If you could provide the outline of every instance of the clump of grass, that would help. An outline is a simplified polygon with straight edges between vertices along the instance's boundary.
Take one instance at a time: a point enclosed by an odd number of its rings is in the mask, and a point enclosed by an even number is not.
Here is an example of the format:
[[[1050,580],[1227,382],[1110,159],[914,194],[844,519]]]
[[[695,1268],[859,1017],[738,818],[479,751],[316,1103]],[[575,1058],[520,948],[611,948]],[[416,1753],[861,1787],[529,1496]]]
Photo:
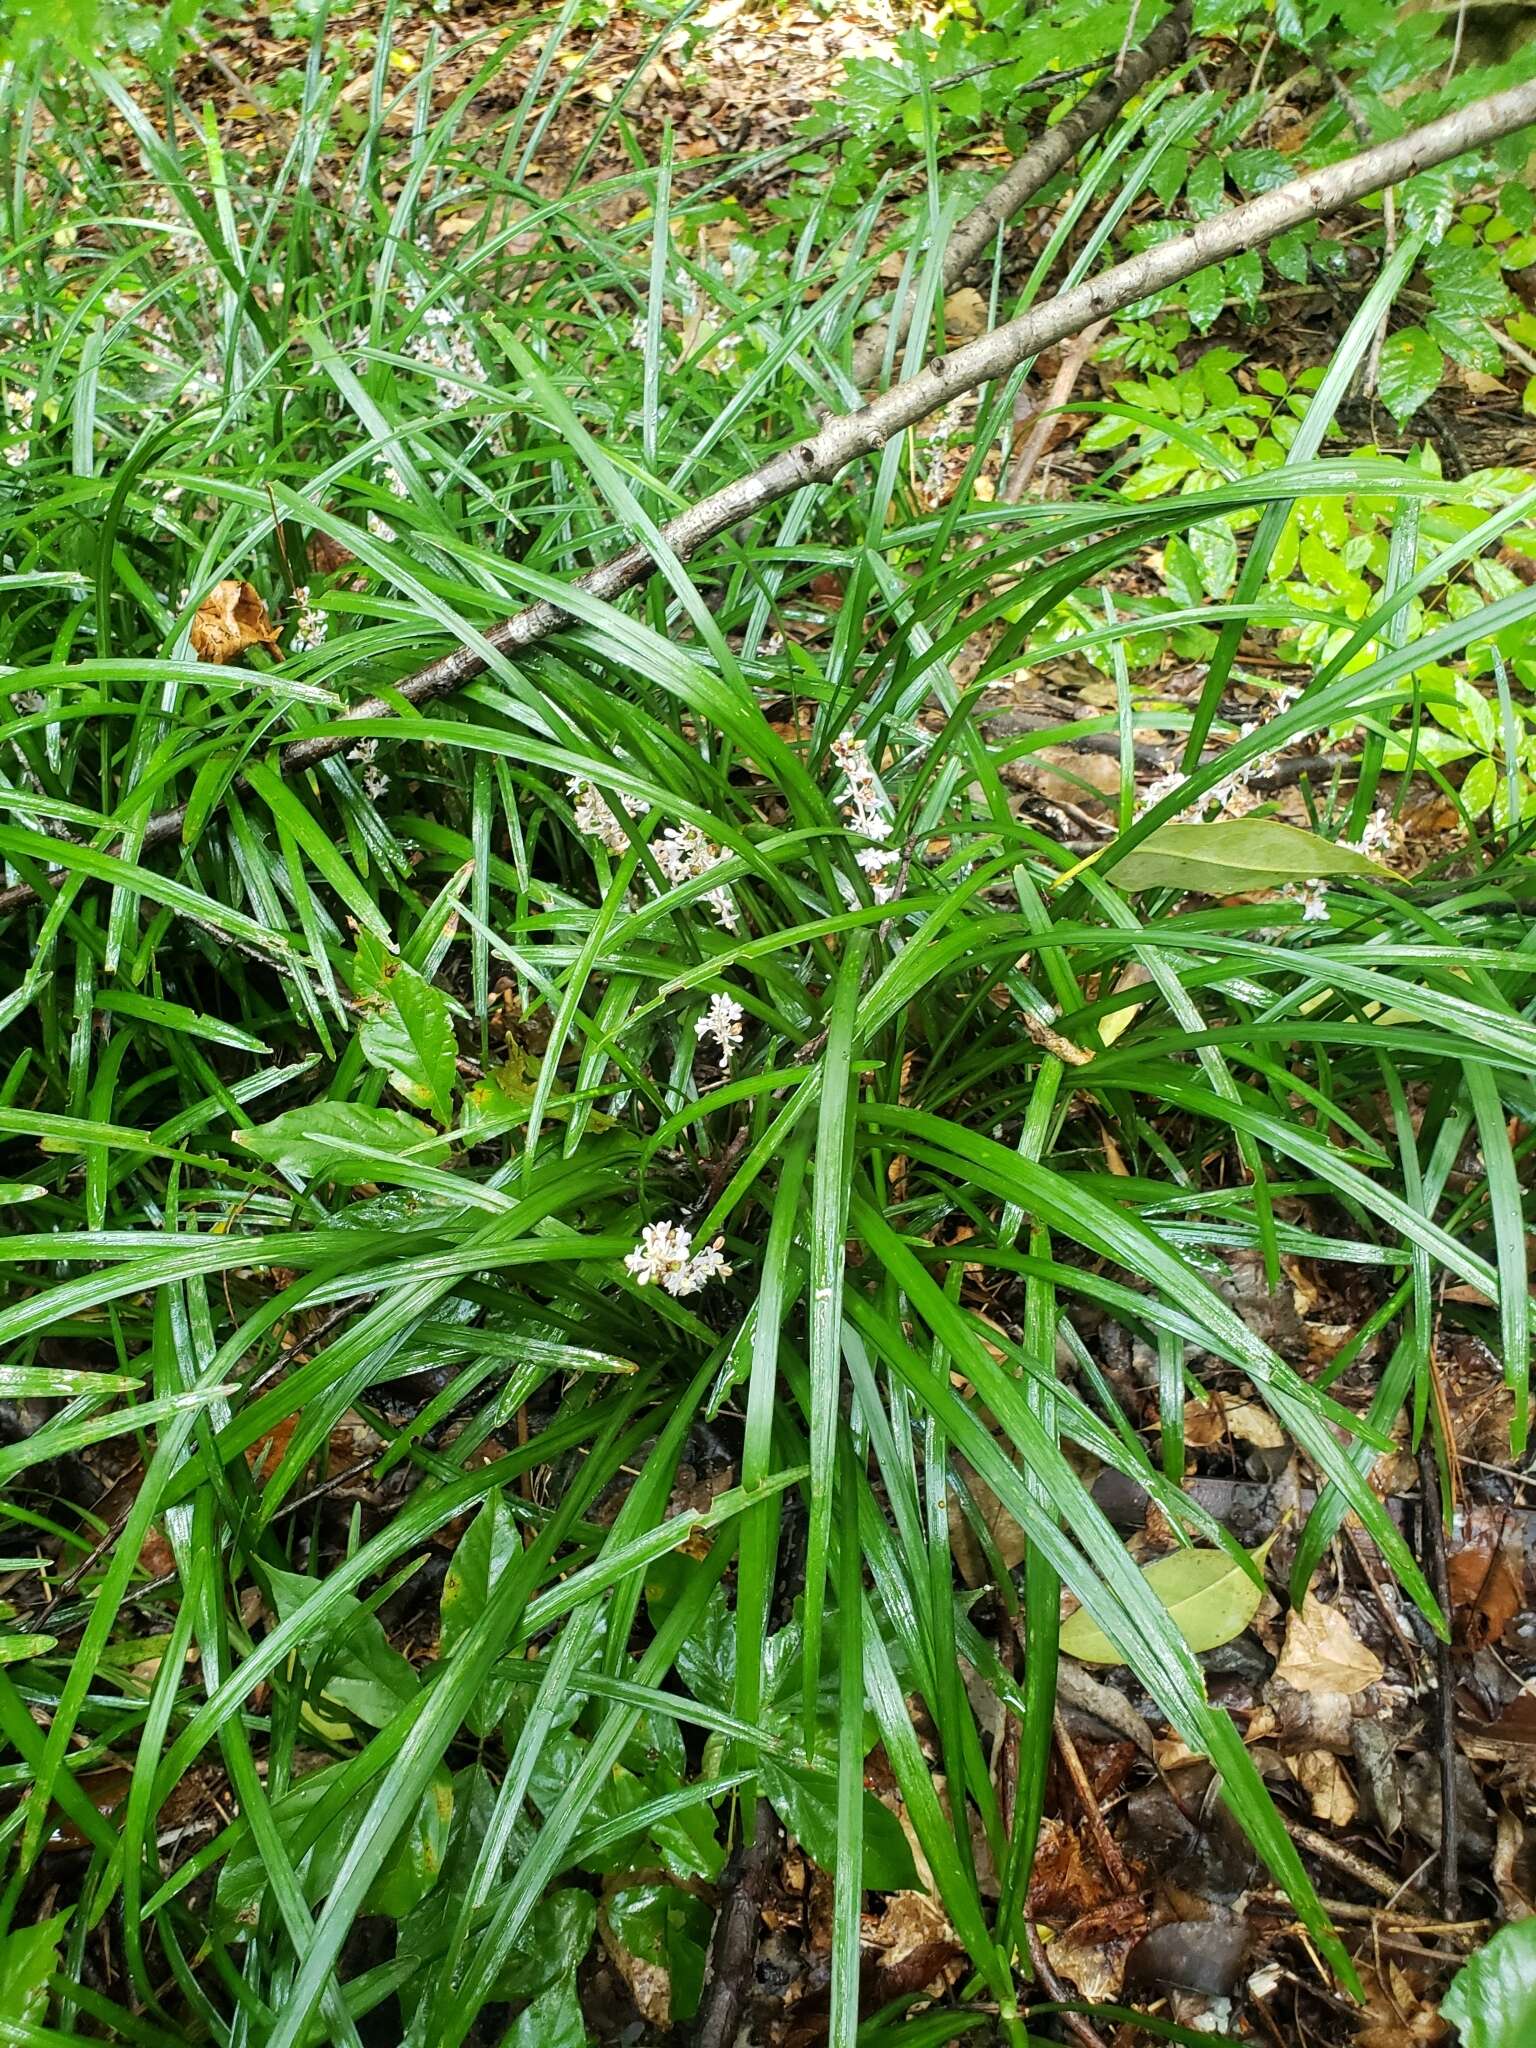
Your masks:
[[[1225,694],[1288,506],[1353,491],[1474,504],[1408,465],[1318,459],[1324,431],[1380,313],[1368,299],[1283,468],[1176,502],[925,506],[894,447],[832,494],[797,499],[616,607],[564,595],[573,623],[514,662],[484,632],[840,402],[862,286],[860,239],[810,223],[782,273],[728,277],[688,253],[720,201],[640,165],[630,222],[528,188],[534,101],[493,139],[432,108],[434,57],[398,84],[383,39],[365,102],[314,61],[284,160],[249,182],[187,108],[142,101],[104,72],[72,96],[9,82],[7,388],[25,395],[25,460],[6,473],[7,874],[41,897],[5,926],[6,1395],[39,1405],[1,1453],[18,1578],[0,1700],[20,1798],[3,1822],[14,1925],[44,1899],[59,1826],[76,1842],[72,1908],[42,1924],[36,1994],[78,2031],[261,2042],[582,2038],[574,1985],[600,1906],[622,1943],[662,1959],[679,2021],[696,1997],[710,1915],[698,1903],[763,1794],[834,1875],[831,2039],[855,2038],[861,1891],[916,1881],[905,1838],[862,1781],[876,1739],[974,1975],[959,2001],[1022,2043],[1023,1900],[1044,1797],[1061,1587],[1081,1599],[1185,1740],[1213,1758],[1226,1801],[1340,1974],[1350,1967],[1252,1762],[1081,1476],[1096,1464],[1135,1479],[1191,1539],[1233,1545],[1180,1491],[1184,1398],[1213,1367],[1244,1373],[1326,1484],[1298,1553],[1298,1586],[1348,1508],[1437,1627],[1433,1598],[1367,1476],[1403,1404],[1426,1413],[1439,1273],[1483,1292],[1524,1418],[1528,1347],[1523,1225],[1532,955],[1510,941],[1528,864],[1519,838],[1428,898],[1370,878],[1335,883],[1322,905],[1130,892],[1020,815],[974,706],[1048,620],[1170,532],[1261,514],[1192,733],[1231,744],[1135,820],[1125,771],[1123,851],[1255,758],[1351,720],[1392,721],[1421,671],[1530,618],[1527,588],[1404,647],[1393,621],[1524,512],[1505,502],[1421,566],[1410,550],[1288,708],[1240,739]],[[1397,1339],[1363,1419],[1274,1353],[1212,1285],[1233,1247],[1360,1267]],[[352,750],[296,781],[274,759],[455,642],[485,649],[486,674],[450,701],[356,724]],[[965,1474],[978,1474],[1028,1539],[1018,1581],[994,1559],[1000,1624],[1025,1648],[1017,1683],[956,1586],[956,1531],[992,1540]],[[239,666],[194,657],[199,606],[229,580],[249,581],[273,623]],[[1094,1361],[1103,1317],[1151,1345],[1159,1374],[1153,1448]],[[1006,1829],[961,1659],[1024,1721],[1018,1800]],[[972,469],[1012,419],[1014,385],[982,395]],[[963,689],[950,658],[994,618],[1012,622]],[[678,1501],[679,1470],[715,1448],[721,1491]],[[179,804],[180,839],[141,856],[135,834]],[[1128,620],[1104,624],[1129,707]],[[1315,791],[1318,830],[1343,836],[1348,804]],[[123,1481],[98,1507],[83,1480],[105,1457]],[[99,1974],[99,1929],[121,1942],[121,1975]]]

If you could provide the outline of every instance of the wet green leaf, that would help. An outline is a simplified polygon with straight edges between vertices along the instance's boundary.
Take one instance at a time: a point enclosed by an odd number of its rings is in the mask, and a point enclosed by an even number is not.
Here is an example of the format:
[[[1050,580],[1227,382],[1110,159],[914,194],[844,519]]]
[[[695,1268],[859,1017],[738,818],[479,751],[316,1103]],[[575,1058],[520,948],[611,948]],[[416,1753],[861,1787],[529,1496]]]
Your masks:
[[[1383,347],[1379,366],[1378,385],[1382,400],[1395,419],[1401,422],[1413,414],[1438,388],[1444,369],[1444,358],[1438,345],[1422,327],[1410,326],[1390,335]]]
[[[42,2017],[47,2004],[46,1984],[59,1968],[59,1946],[72,1909],[68,1908],[31,1926],[17,1928],[0,1937],[0,2015],[17,2026]]]
[[[370,1064],[389,1075],[393,1087],[416,1108],[431,1112],[442,1125],[451,1122],[457,1051],[452,1024],[452,1005],[446,993],[408,967],[400,966],[385,980],[375,1008],[366,1015],[359,1031],[359,1043]]]
[[[1178,1551],[1145,1567],[1143,1576],[1192,1650],[1203,1653],[1233,1640],[1248,1626],[1264,1597],[1261,1585],[1247,1575],[1224,1550],[1195,1549]],[[1061,1625],[1060,1646],[1063,1652],[1088,1663],[1117,1664],[1127,1661],[1122,1653],[1097,1626],[1082,1608]],[[1261,1568],[1274,1536],[1250,1555],[1256,1567]]]
[[[835,1870],[838,1851],[835,1778],[764,1756],[760,1764],[762,1789],[789,1830],[798,1839],[812,1861],[825,1872]],[[915,1889],[919,1882],[910,1846],[895,1814],[872,1794],[864,1793],[862,1882],[865,1889],[889,1891]]]
[[[1363,854],[1274,819],[1244,819],[1164,824],[1106,871],[1118,887],[1134,891],[1155,887],[1169,887],[1211,895],[1228,895],[1332,876],[1386,876],[1390,872]]]
[[[236,1141],[248,1152],[305,1181],[326,1179],[344,1187],[366,1182],[401,1180],[418,1168],[437,1166],[449,1153],[448,1141],[405,1112],[323,1101],[301,1110],[291,1110],[263,1125],[235,1133]]]
[[[1441,2017],[1458,2026],[1463,2048],[1527,2048],[1536,2037],[1536,1918],[1527,1918],[1499,1930],[1456,1974],[1440,2006]]]

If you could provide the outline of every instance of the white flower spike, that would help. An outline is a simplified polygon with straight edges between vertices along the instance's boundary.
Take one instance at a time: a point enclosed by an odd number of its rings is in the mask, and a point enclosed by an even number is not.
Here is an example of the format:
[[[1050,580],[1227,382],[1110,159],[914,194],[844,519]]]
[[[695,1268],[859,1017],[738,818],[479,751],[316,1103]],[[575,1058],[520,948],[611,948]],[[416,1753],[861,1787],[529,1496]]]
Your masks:
[[[625,1266],[641,1287],[657,1283],[674,1298],[696,1294],[711,1280],[728,1278],[733,1270],[723,1257],[721,1240],[694,1255],[691,1233],[680,1224],[666,1220],[643,1226],[639,1245],[625,1257]]]

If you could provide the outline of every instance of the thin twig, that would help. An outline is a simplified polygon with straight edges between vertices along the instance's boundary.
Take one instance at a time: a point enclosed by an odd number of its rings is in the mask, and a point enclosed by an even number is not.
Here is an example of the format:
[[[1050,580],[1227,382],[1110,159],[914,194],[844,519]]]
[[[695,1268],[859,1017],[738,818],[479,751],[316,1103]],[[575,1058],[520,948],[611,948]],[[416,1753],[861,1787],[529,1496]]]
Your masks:
[[[1454,1921],[1460,1917],[1459,1820],[1457,1804],[1454,1687],[1449,1644],[1438,1633],[1435,1638],[1436,1682],[1436,1729],[1439,1755],[1442,1813],[1439,1853],[1441,1906],[1445,1920]],[[1441,1507],[1441,1484],[1432,1431],[1426,1429],[1419,1445],[1420,1499],[1420,1548],[1424,1569],[1443,1615],[1449,1617],[1451,1606]]]
[[[1058,2015],[1083,2048],[1105,2048],[1102,2038],[1084,2015],[1070,2009],[1072,1994],[1055,1972],[1033,1921],[1026,1917],[1025,1923],[1031,1964],[1038,1980],[1052,2002],[1065,2008]]]
[[[1055,419],[1066,406],[1083,367],[1107,324],[1102,320],[1085,329],[1064,352],[1045,405],[1038,414],[1026,438],[1000,495],[1002,502],[1015,505],[1021,500],[1044,451]]]
[[[1054,1733],[1058,1752],[1071,1779],[1080,1809],[1091,1834],[1106,1874],[1121,1896],[1133,1895],[1138,1889],[1125,1864],[1106,1822],[1078,1751],[1058,1706],[1054,1712]]]
[[[717,1915],[708,1963],[708,1979],[694,2035],[695,2048],[731,2048],[736,2043],[756,1953],[762,1908],[771,1880],[781,1838],[779,1823],[768,1800],[757,1800],[753,1839],[735,1857],[723,1883],[724,1898]]]
[[[1536,121],[1536,80],[1487,97],[1336,164],[1315,170],[1198,224],[1191,232],[1154,245],[947,354],[935,356],[920,372],[774,455],[757,470],[698,501],[666,523],[660,532],[674,560],[686,561],[705,543],[808,485],[824,483],[968,390],[1006,376],[1019,365],[1103,318],[1211,266],[1458,155],[1516,132]],[[402,704],[417,710],[453,694],[488,667],[481,643],[500,655],[518,654],[571,622],[570,612],[550,600],[541,600],[487,630],[480,644],[460,645],[396,685],[389,700],[369,698],[335,720],[331,729],[290,742],[277,758],[282,774],[295,778],[357,743],[362,723],[394,721]],[[575,593],[608,602],[646,580],[657,566],[649,547],[637,543],[595,567],[573,585]],[[181,835],[186,806],[152,816],[135,840],[138,855]],[[25,882],[0,892],[0,916],[39,901],[37,889]]]
[[[1181,0],[1135,54],[1014,161],[1006,173],[954,228],[945,247],[940,273],[946,291],[962,278],[1004,226],[1062,169],[1090,138],[1104,130],[1133,95],[1154,76],[1176,60],[1188,37],[1191,0]],[[914,278],[891,314],[868,329],[853,350],[852,381],[861,390],[873,384],[889,351],[899,350],[911,324],[919,291]]]

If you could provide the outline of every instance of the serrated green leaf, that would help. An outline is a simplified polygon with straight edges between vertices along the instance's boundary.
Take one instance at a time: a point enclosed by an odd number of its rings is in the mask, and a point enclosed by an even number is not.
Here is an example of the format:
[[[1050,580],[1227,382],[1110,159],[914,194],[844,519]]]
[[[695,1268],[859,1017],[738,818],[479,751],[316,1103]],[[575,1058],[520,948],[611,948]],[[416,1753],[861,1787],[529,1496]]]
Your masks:
[[[1240,819],[1208,822],[1172,822],[1157,829],[1118,862],[1111,860],[1105,868],[1117,887],[1133,891],[1166,886],[1211,895],[1228,895],[1336,876],[1384,877],[1391,872],[1355,849],[1339,845],[1276,819]]]
[[[47,1983],[61,1965],[58,1950],[73,1908],[69,1908],[29,1926],[14,1929],[0,1937],[0,2014],[18,2027],[41,2017],[47,2006]]]
[[[1277,237],[1268,245],[1266,253],[1273,268],[1283,277],[1294,283],[1306,282],[1310,267],[1308,236],[1301,229],[1292,229]]]
[[[387,977],[373,1009],[366,1015],[359,1031],[359,1043],[370,1064],[389,1075],[392,1084],[415,1108],[428,1110],[445,1126],[452,1118],[457,1052],[452,1023],[452,1004],[446,993],[407,966],[401,966]]]
[[[344,1187],[378,1180],[411,1184],[413,1168],[436,1168],[451,1150],[448,1140],[404,1112],[360,1105],[322,1101],[302,1110],[289,1111],[263,1125],[235,1133],[235,1141],[248,1152],[305,1181],[325,1179]]]
[[[1264,274],[1262,257],[1255,251],[1247,251],[1227,261],[1223,267],[1226,289],[1246,310],[1251,311],[1257,306],[1262,295]]]
[[[1411,326],[1389,335],[1381,353],[1378,375],[1378,386],[1382,400],[1395,419],[1400,422],[1411,416],[1437,389],[1443,375],[1444,359],[1439,347],[1423,327]]]
[[[1225,303],[1225,286],[1221,266],[1213,265],[1194,274],[1185,289],[1185,300],[1190,320],[1199,331],[1205,332],[1219,316]]]
[[[1194,1549],[1175,1552],[1144,1567],[1143,1576],[1192,1650],[1199,1654],[1234,1640],[1249,1625],[1264,1596],[1262,1585],[1250,1576],[1223,1550]],[[1082,1608],[1061,1625],[1060,1650],[1084,1662],[1107,1664],[1125,1663],[1125,1657]],[[1274,1535],[1249,1555],[1259,1571],[1275,1539]]]

